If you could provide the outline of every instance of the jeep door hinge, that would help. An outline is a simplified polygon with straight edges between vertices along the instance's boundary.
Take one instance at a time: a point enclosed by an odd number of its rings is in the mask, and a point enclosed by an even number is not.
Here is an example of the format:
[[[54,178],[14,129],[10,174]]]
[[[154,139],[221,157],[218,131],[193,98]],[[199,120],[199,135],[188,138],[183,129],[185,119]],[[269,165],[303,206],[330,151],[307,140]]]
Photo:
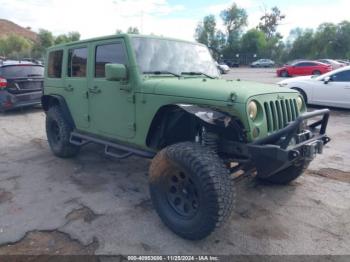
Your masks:
[[[128,126],[129,129],[133,131],[136,131],[136,124],[134,121],[132,124],[131,122]]]
[[[136,96],[137,95],[133,94],[129,96],[128,95],[127,101],[134,104],[136,103]]]

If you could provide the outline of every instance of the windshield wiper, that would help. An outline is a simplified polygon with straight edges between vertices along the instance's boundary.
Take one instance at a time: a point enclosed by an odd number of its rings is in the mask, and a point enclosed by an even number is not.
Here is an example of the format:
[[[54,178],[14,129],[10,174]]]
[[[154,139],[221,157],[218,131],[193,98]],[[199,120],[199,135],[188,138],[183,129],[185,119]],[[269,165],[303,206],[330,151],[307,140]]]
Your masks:
[[[181,75],[203,75],[211,79],[215,79],[215,77],[214,77],[202,72],[198,72],[193,71],[189,72],[181,72]]]
[[[154,71],[147,71],[142,73],[147,74],[156,74],[154,75],[168,74],[178,77],[180,77],[180,75],[173,72],[167,71],[158,70]]]

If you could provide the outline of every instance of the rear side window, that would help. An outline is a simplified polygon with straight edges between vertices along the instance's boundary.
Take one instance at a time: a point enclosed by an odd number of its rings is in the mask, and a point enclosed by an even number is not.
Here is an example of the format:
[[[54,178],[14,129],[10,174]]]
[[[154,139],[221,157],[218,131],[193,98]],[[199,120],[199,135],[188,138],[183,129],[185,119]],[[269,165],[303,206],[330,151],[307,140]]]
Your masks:
[[[88,52],[87,48],[76,48],[78,49],[73,49],[69,50],[68,59],[68,77],[86,77],[87,67],[87,58]]]
[[[122,44],[120,43],[114,43],[112,44],[100,45],[96,47],[95,66],[95,77],[97,78],[101,78],[105,77],[105,65],[109,63],[126,64],[127,59],[126,58],[125,52]]]
[[[48,66],[48,77],[51,78],[61,78],[62,69],[63,51],[64,50],[57,50],[59,51],[54,51],[49,53]]]
[[[43,77],[44,72],[44,68],[42,66],[30,65],[13,65],[9,66],[3,66],[0,72],[0,75],[5,78],[24,78],[39,77]]]

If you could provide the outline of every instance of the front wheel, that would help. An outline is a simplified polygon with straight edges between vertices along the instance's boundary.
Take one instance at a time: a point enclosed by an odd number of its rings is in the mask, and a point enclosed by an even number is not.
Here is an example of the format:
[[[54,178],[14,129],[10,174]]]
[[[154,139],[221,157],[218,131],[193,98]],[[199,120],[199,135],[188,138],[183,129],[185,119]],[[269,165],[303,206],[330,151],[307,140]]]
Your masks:
[[[274,184],[280,184],[282,185],[287,184],[296,179],[306,170],[310,162],[305,160],[302,160],[283,170],[269,177],[259,179],[264,180]]]
[[[234,194],[233,193],[233,180],[230,176],[228,171],[219,157],[209,149],[201,145],[190,142],[184,142],[178,144],[172,145],[160,151],[153,160],[150,169],[150,191],[153,204],[162,221],[174,232],[180,236],[187,239],[194,240],[205,238],[226,220],[230,215],[233,205]]]

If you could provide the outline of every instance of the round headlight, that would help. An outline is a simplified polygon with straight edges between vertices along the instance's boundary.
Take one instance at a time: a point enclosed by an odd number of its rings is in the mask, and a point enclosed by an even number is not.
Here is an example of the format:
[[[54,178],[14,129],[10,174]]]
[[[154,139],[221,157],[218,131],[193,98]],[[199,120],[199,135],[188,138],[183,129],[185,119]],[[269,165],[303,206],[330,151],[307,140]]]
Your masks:
[[[296,99],[296,103],[299,111],[301,111],[303,107],[303,100],[300,96]]]
[[[248,114],[251,119],[254,120],[256,119],[258,111],[258,108],[256,102],[252,101],[248,104]]]

